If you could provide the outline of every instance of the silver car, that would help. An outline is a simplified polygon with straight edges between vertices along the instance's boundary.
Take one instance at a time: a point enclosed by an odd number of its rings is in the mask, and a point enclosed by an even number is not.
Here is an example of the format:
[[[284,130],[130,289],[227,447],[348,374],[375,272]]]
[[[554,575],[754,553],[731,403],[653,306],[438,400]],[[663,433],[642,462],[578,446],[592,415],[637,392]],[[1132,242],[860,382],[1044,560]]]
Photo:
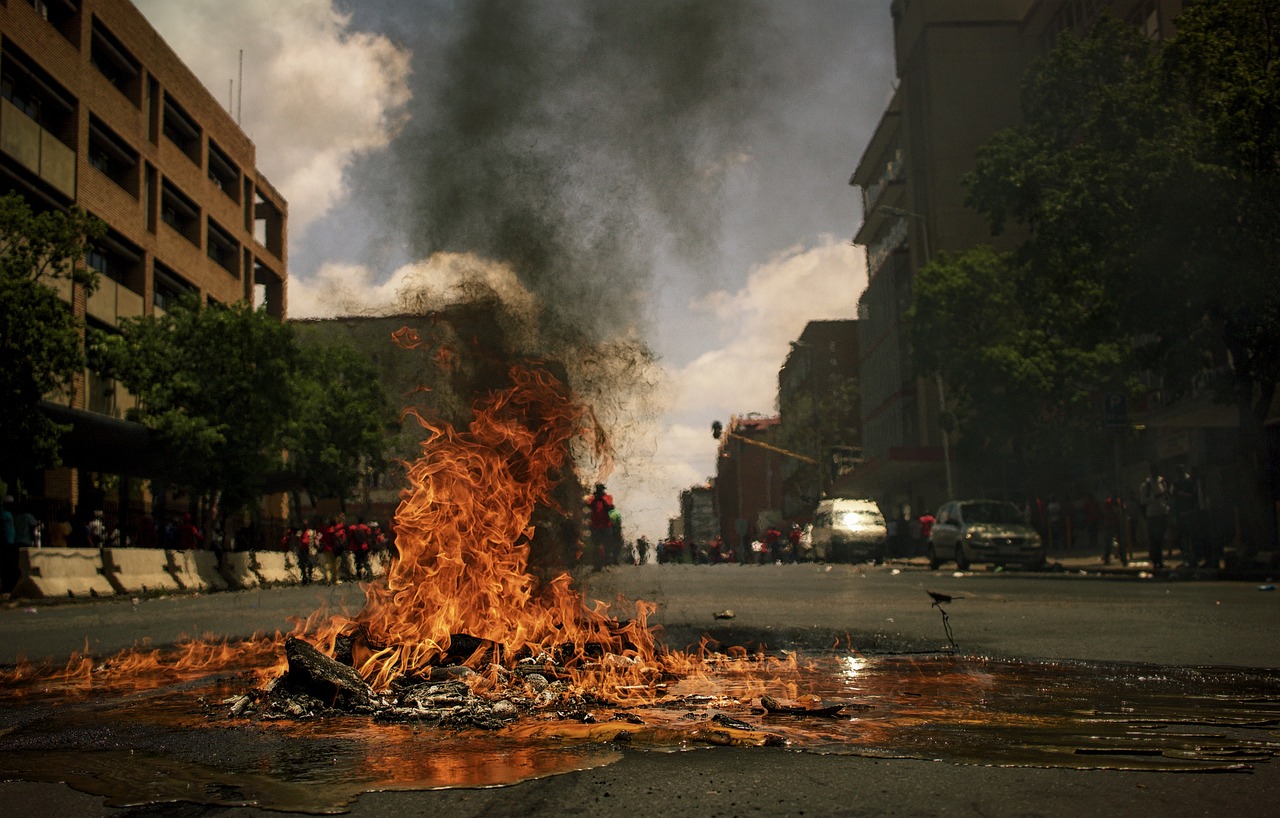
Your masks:
[[[992,500],[967,500],[946,503],[939,510],[929,538],[928,550],[931,568],[936,570],[943,562],[955,560],[958,570],[966,570],[974,563],[989,563],[998,565],[1015,564],[1034,569],[1042,568],[1047,560],[1040,534],[1028,524],[1022,510],[1011,502]]]

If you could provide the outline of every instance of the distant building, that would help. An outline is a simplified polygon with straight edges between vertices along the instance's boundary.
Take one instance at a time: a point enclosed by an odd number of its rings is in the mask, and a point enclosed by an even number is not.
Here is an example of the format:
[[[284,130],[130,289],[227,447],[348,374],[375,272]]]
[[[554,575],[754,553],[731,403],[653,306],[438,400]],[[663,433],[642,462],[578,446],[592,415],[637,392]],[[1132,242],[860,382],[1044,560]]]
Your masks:
[[[899,508],[935,508],[949,493],[948,444],[938,422],[946,386],[935,379],[917,378],[910,366],[902,316],[910,305],[916,271],[943,250],[958,251],[984,242],[1006,247],[1019,238],[1012,233],[993,240],[986,219],[966,206],[962,177],[974,168],[977,149],[996,132],[1019,123],[1021,79],[1032,61],[1048,51],[1064,31],[1082,32],[1105,11],[1142,28],[1149,36],[1169,36],[1182,0],[895,0],[890,7],[894,22],[897,87],[849,182],[862,192],[863,220],[853,241],[866,248],[869,283],[858,304],[864,463],[845,480],[845,491],[877,499],[888,514]]]
[[[840,481],[861,458],[861,424],[858,379],[859,348],[857,320],[845,319],[808,322],[797,340],[791,343],[791,350],[779,372],[777,399],[781,422],[779,438],[783,448],[818,461],[812,464],[795,457],[786,458],[782,463],[784,489],[782,515],[789,522],[809,522],[817,503],[825,495],[841,492]]]
[[[0,184],[22,196],[36,212],[80,207],[109,226],[106,237],[84,263],[100,272],[100,286],[91,296],[67,283],[61,295],[89,325],[110,331],[122,318],[162,312],[183,295],[195,295],[204,303],[229,303],[258,297],[272,316],[286,317],[287,203],[257,169],[254,143],[128,0],[14,0],[0,4]],[[99,474],[143,477],[140,465],[127,457],[129,446],[109,445],[138,432],[119,421],[133,400],[119,385],[86,372],[69,395],[55,398],[66,407],[59,420],[70,419],[87,430],[64,443],[64,467],[44,474],[43,497],[32,498],[46,509],[68,510],[86,503],[107,510],[109,519],[127,503],[130,480],[101,480]],[[104,487],[114,481],[120,490],[108,493]]]
[[[686,551],[692,554],[706,554],[710,544],[716,536],[720,534],[720,521],[716,513],[714,489],[711,485],[689,487],[680,493],[680,529],[686,543]]]
[[[740,560],[744,554],[744,548],[770,524],[782,524],[783,462],[788,456],[779,452],[775,442],[781,418],[750,414],[742,417],[733,417],[720,440],[715,483],[716,506],[722,537],[736,549]]]

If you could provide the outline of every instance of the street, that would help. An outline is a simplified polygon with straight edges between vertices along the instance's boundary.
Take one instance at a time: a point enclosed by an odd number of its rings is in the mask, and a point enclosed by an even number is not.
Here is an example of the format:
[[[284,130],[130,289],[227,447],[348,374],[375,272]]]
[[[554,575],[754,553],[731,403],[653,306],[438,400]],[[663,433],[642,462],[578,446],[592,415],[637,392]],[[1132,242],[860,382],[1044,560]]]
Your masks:
[[[669,644],[682,647],[707,632],[722,642],[824,650],[837,642],[869,655],[946,651],[948,644],[940,613],[926,590],[953,597],[945,606],[959,655],[1265,669],[1264,680],[1280,667],[1280,642],[1273,635],[1280,595],[1255,582],[1174,581],[1063,572],[1038,574],[981,570],[960,575],[904,563],[886,566],[621,566],[583,575],[587,597],[611,601],[620,595],[654,601]],[[352,815],[369,816],[440,813],[460,816],[549,814],[636,815],[1007,815],[1152,814],[1171,815],[1260,814],[1280,799],[1280,763],[1268,759],[1241,773],[1154,772],[999,766],[796,751],[783,748],[700,747],[683,752],[635,749],[615,743],[601,766],[495,787],[363,794],[348,806]],[[290,616],[306,616],[319,602],[359,607],[358,587],[345,585],[334,588],[285,588],[187,597],[16,605],[0,611],[1,661],[65,656],[87,644],[99,656],[147,638],[158,645],[195,632],[236,637],[288,627]],[[256,807],[171,804],[114,808],[61,784],[10,780],[0,784],[7,815],[268,815]],[[3,707],[5,733],[24,718],[20,705]],[[1275,748],[1271,729],[1261,729],[1250,739]],[[221,741],[216,732],[190,741]]]

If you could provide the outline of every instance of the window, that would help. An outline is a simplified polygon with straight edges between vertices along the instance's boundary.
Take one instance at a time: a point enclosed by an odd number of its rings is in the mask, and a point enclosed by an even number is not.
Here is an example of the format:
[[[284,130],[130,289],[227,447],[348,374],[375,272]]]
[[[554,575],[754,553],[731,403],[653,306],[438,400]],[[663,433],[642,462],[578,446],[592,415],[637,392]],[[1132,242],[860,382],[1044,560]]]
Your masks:
[[[75,98],[37,65],[6,41],[3,54],[0,58],[0,96],[12,103],[16,108],[66,145],[73,146],[75,138]]]
[[[220,147],[211,138],[209,142],[208,161],[208,178],[233,201],[238,203],[240,199],[240,169]]]
[[[129,144],[114,133],[95,117],[91,115],[89,125],[89,141],[87,155],[88,162],[135,198],[139,197],[139,157]]]
[[[90,61],[107,80],[131,101],[135,107],[140,107],[142,83],[141,64],[98,19],[94,17],[92,27],[90,57]]]
[[[161,186],[161,220],[186,238],[194,245],[199,246],[200,240],[200,212],[195,203],[168,180],[164,179]]]
[[[209,258],[213,260],[226,270],[234,275],[239,275],[239,246],[231,234],[212,219],[208,219],[207,227],[206,251]]]
[[[167,93],[164,93],[162,134],[175,145],[197,165],[201,164],[202,131],[194,119]]]
[[[155,307],[165,311],[172,310],[184,297],[198,295],[198,290],[175,272],[159,262],[155,262],[153,280],[153,303]]]
[[[50,24],[72,43],[78,45],[80,0],[27,0],[39,16]]]

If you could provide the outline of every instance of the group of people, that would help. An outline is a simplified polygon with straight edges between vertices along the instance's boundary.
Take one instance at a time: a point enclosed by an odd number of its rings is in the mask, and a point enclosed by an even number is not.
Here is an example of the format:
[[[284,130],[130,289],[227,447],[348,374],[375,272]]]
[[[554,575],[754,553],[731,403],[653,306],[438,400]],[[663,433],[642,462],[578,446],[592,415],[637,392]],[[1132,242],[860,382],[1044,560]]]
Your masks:
[[[348,524],[342,514],[323,520],[316,520],[310,525],[290,527],[282,539],[281,548],[296,554],[304,586],[311,583],[318,563],[323,581],[329,585],[341,584],[344,579],[369,580],[373,578],[373,557],[388,553],[393,547],[389,537],[377,521],[367,522],[364,517],[359,517],[356,523]]]
[[[1167,555],[1177,550],[1185,567],[1220,567],[1222,559],[1222,537],[1214,534],[1208,498],[1200,480],[1186,464],[1175,468],[1173,477],[1166,477],[1152,464],[1148,474],[1135,489],[1127,494],[1112,490],[1100,499],[1095,495],[1086,494],[1069,503],[1051,494],[1046,500],[1036,499],[1028,504],[1029,517],[1050,549],[1068,550],[1082,541],[1086,549],[1101,553],[1104,565],[1116,560],[1127,565],[1134,551],[1145,551],[1153,569],[1164,569]]]

